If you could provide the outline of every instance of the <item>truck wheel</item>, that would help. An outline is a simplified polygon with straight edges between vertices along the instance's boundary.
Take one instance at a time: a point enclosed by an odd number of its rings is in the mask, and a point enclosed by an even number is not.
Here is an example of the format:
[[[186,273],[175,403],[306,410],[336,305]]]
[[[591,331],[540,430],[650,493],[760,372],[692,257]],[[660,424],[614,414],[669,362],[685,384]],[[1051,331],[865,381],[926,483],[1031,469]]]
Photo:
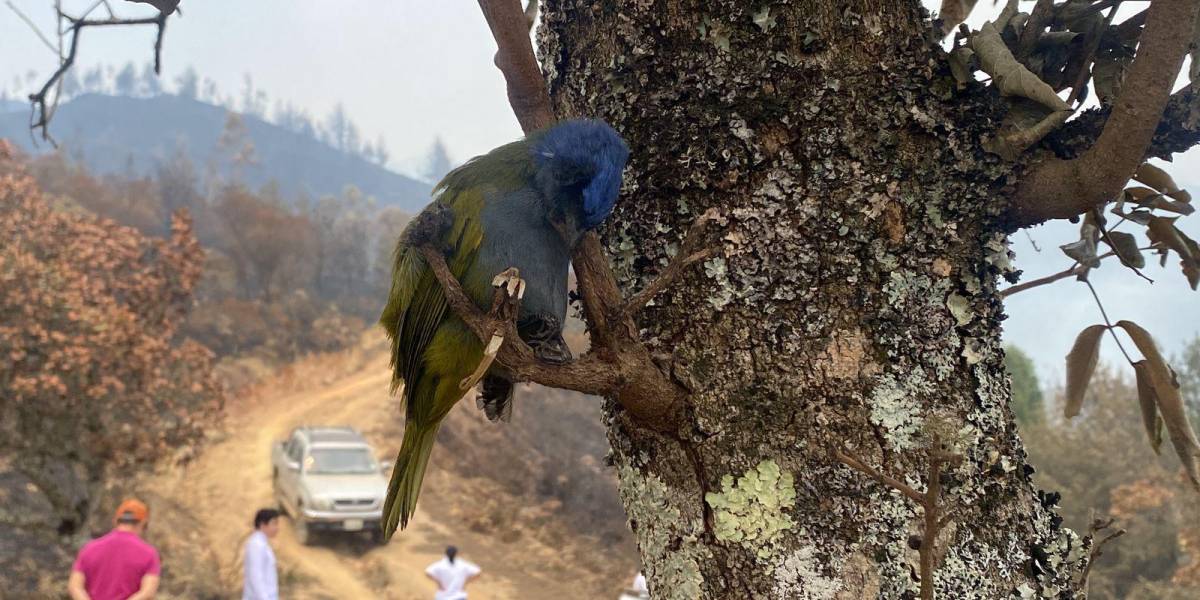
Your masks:
[[[381,525],[378,525],[372,528],[370,535],[371,542],[376,545],[384,545],[386,542],[384,536],[383,530]]]
[[[312,534],[308,522],[302,517],[297,517],[293,522],[295,537],[300,544],[306,546],[311,544],[312,540]]]

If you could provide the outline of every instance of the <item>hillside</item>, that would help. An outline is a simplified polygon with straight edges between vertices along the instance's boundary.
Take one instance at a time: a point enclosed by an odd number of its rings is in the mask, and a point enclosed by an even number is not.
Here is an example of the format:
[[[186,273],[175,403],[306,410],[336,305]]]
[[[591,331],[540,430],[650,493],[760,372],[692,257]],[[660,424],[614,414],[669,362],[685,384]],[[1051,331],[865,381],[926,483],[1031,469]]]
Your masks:
[[[159,163],[180,149],[196,166],[210,164],[227,117],[225,108],[174,95],[161,95],[145,98],[84,94],[60,106],[51,125],[51,132],[67,155],[83,162],[92,172],[152,174]],[[271,181],[277,182],[284,197],[338,195],[346,185],[353,185],[382,204],[397,207],[414,214],[429,201],[430,185],[393,172],[360,157],[341,152],[324,143],[251,116],[243,116],[247,134],[254,146],[257,164],[245,169],[240,177],[254,188]],[[0,110],[0,138],[7,138],[28,153],[51,151],[50,144],[33,145],[28,127],[29,116],[27,104],[24,110]],[[15,102],[5,108],[16,108]]]
[[[443,427],[413,524],[384,547],[373,547],[364,539],[327,539],[312,547],[298,545],[288,524],[276,540],[284,596],[291,598],[427,598],[432,590],[422,573],[448,543],[457,545],[465,557],[481,565],[485,574],[470,591],[488,599],[614,598],[635,567],[636,553],[615,496],[615,483],[596,453],[605,443],[596,399],[547,397],[546,391],[524,391],[512,424],[489,424],[468,400],[459,404]],[[151,539],[163,549],[169,597],[226,597],[240,587],[240,563],[237,554],[254,508],[271,504],[269,446],[300,424],[345,424],[361,429],[384,456],[397,451],[402,423],[394,400],[388,394],[386,346],[374,331],[356,349],[302,360],[263,380],[228,406],[227,428],[214,434],[211,444],[186,468],[169,470],[147,482],[144,493],[185,527],[152,527]],[[573,429],[554,436],[538,429],[546,422]]]

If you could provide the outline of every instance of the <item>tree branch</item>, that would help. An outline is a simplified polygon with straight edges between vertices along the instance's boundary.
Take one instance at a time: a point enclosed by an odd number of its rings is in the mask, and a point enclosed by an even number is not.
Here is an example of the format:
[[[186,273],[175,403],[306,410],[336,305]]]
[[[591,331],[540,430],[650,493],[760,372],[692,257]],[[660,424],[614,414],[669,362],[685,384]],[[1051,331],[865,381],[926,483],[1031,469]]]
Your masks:
[[[919,504],[923,505],[925,499],[924,494],[920,493],[901,481],[878,471],[853,455],[834,449],[834,455],[840,462],[870,477],[882,485],[895,489]]]
[[[670,285],[690,266],[711,256],[717,251],[713,248],[700,248],[703,242],[703,230],[711,222],[721,218],[717,209],[710,209],[695,220],[687,232],[676,255],[671,259],[663,272],[643,289],[624,302],[620,312],[622,317],[632,317],[643,308],[651,299]]]
[[[523,379],[551,386],[613,397],[638,423],[660,432],[676,435],[686,420],[686,390],[658,368],[649,351],[639,339],[632,317],[622,309],[630,304],[624,301],[598,237],[593,231],[581,237],[574,250],[572,261],[584,315],[588,324],[592,350],[572,363],[563,366],[542,364],[516,335],[512,325],[496,360]],[[553,124],[556,120],[544,80],[529,38],[530,23],[518,0],[478,0],[498,47],[495,63],[506,79],[510,104],[526,134]],[[445,288],[455,284],[447,269],[439,279]],[[467,307],[459,303],[455,312],[465,311]]]
[[[923,532],[919,549],[920,569],[920,599],[925,600],[934,600],[934,572],[937,560],[936,540],[942,529],[953,520],[951,515],[942,515],[943,510],[940,503],[941,491],[941,476],[943,464],[958,462],[962,457],[942,450],[939,438],[935,435],[931,441],[927,469],[927,490],[923,493],[918,492],[898,479],[876,470],[855,456],[837,449],[832,450],[834,457],[845,465],[866,475],[878,482],[900,492],[923,508]]]
[[[1170,160],[1172,154],[1185,151],[1200,143],[1200,82],[1195,82],[1172,94],[1158,124],[1153,138],[1144,155],[1143,160],[1155,157]],[[1047,137],[1047,144],[1060,158],[1069,159],[1082,155],[1093,145],[1103,129],[1110,113],[1110,109],[1099,107],[1085,111]]]
[[[1081,573],[1078,588],[1083,598],[1087,597],[1089,585],[1089,578],[1092,567],[1097,559],[1102,555],[1102,548],[1109,542],[1125,534],[1126,530],[1118,528],[1103,538],[1097,539],[1097,535],[1102,531],[1112,526],[1115,520],[1111,518],[1101,519],[1095,517],[1095,510],[1091,511],[1092,518],[1087,539],[1091,541],[1088,556],[1088,561]]]
[[[121,26],[134,25],[157,25],[157,33],[154,47],[155,55],[155,72],[160,74],[162,42],[169,12],[162,11],[155,17],[132,19],[111,18],[103,19],[92,19],[76,18],[59,11],[57,16],[70,22],[68,30],[71,35],[70,47],[67,56],[61,59],[59,67],[44,84],[39,91],[28,96],[34,110],[31,116],[30,129],[35,131],[40,128],[43,140],[57,145],[47,131],[51,113],[47,110],[47,98],[50,91],[73,65],[77,55],[80,34],[85,27]]]
[[[479,0],[479,4],[498,46],[494,61],[506,80],[509,101],[523,130],[527,133],[543,128],[555,122],[555,117],[551,108],[546,85],[536,59],[529,36],[530,23],[518,0]]]
[[[1024,63],[1035,48],[1038,39],[1045,28],[1053,22],[1055,15],[1054,0],[1038,0],[1031,12],[1028,20],[1024,26],[1018,42],[1015,54],[1017,59]]]
[[[1009,218],[1015,226],[1022,227],[1037,224],[1050,219],[1073,217],[1114,199],[1142,162],[1171,95],[1171,89],[1190,46],[1192,30],[1200,5],[1194,0],[1155,0],[1149,7],[1138,51],[1125,79],[1121,92],[1098,139],[1083,155],[1071,160],[1051,159],[1034,167],[1018,185],[1011,199]]]
[[[566,365],[553,365],[542,363],[531,348],[517,334],[515,323],[517,313],[516,309],[504,310],[504,305],[511,305],[505,290],[496,290],[491,314],[484,314],[466,294],[460,283],[450,271],[443,255],[432,247],[420,246],[420,253],[441,286],[453,312],[464,322],[481,341],[488,342],[494,336],[502,336],[504,340],[495,360],[517,375],[517,379],[532,381],[545,385],[599,395],[613,392],[618,387],[619,379],[612,371],[593,357],[587,356]]]
[[[1005,298],[1017,293],[1052,283],[1073,276],[1077,276],[1090,270],[1090,268],[1082,265],[1077,262],[1070,267],[1057,273],[1018,284],[1010,286],[1000,291],[1000,297]],[[1099,260],[1118,255],[1114,250],[1095,257]],[[1139,251],[1153,250],[1158,248],[1157,244],[1153,244],[1139,249]]]
[[[518,381],[529,381],[552,387],[577,391],[587,394],[613,397],[639,422],[659,431],[672,432],[678,426],[682,413],[682,392],[663,375],[649,358],[648,351],[640,344],[628,344],[613,348],[600,347],[565,365],[548,364],[540,360],[530,346],[520,338],[516,328],[517,305],[510,300],[512,296],[501,289],[496,290],[491,313],[486,314],[467,296],[460,283],[451,272],[442,254],[434,248],[422,245],[419,251],[441,286],[452,310],[482,342],[490,344],[495,336],[503,340],[494,360],[513,374]]]

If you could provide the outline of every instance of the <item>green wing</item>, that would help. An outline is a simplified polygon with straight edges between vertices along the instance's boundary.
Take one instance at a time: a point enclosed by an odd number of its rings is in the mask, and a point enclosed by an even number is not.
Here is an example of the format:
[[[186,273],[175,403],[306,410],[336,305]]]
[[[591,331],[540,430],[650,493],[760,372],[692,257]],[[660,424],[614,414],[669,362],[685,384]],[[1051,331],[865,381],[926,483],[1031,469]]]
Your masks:
[[[448,209],[453,222],[440,242],[447,251],[447,265],[469,294],[479,302],[485,302],[490,283],[462,280],[474,261],[484,235],[480,214],[486,201],[527,185],[533,174],[526,141],[519,141],[497,148],[488,154],[474,159],[448,174],[435,189],[436,201],[424,211]],[[411,401],[413,391],[420,379],[426,363],[433,357],[427,352],[439,329],[449,320],[466,329],[451,313],[440,285],[416,249],[406,245],[407,235],[402,235],[395,254],[392,283],[388,302],[381,316],[381,322],[392,341],[393,390],[404,382],[408,417],[413,417],[415,412],[439,412],[430,407],[416,407]],[[438,349],[435,355],[445,355],[449,349]]]
[[[418,381],[424,357],[431,341],[446,319],[451,317],[447,301],[440,285],[417,249],[404,244],[407,236],[403,236],[396,253],[390,297],[380,320],[392,341],[393,390],[403,382],[408,383],[404,396],[409,399],[413,385]],[[453,217],[453,224],[442,241],[449,250],[447,263],[451,271],[460,281],[474,259],[482,240],[483,231],[479,221],[479,213],[482,206],[482,195],[478,189],[443,194],[437,202],[450,210]],[[414,407],[409,402],[408,413],[411,418]]]

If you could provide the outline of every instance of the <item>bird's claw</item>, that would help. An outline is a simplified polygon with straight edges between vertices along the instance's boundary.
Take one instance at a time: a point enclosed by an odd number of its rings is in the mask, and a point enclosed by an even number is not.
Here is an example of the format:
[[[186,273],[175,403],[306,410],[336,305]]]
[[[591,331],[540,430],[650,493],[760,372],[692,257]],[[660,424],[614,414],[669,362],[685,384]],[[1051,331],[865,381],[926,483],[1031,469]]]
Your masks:
[[[459,387],[463,392],[472,388],[486,373],[495,359],[504,340],[503,336],[494,334],[485,348],[481,361],[474,372],[469,376],[460,381]]]
[[[519,269],[513,268],[509,268],[495,276],[492,283],[493,287],[504,290],[507,296],[511,298],[522,299],[525,291],[525,281],[519,277]]]

